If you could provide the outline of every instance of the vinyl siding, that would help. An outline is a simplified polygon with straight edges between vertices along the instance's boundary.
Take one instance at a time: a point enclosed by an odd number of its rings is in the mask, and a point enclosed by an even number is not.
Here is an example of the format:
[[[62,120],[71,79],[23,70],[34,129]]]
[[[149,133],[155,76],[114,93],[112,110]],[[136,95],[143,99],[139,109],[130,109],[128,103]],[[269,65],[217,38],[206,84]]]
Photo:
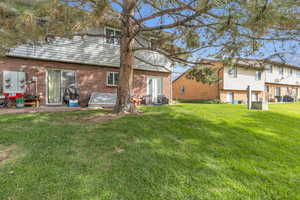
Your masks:
[[[18,47],[11,50],[7,56],[16,57],[38,59],[44,60],[65,62],[74,63],[97,65],[101,66],[118,67],[120,66],[120,46],[108,44],[105,42],[105,38],[88,36],[82,37],[77,36],[72,39],[56,38],[53,42],[41,45],[22,45]],[[165,57],[155,52],[149,51],[136,51],[136,56],[152,64],[146,64],[138,60],[134,61],[136,62],[135,69],[145,70],[149,71],[170,72],[171,68],[171,62]],[[156,66],[154,65],[162,65],[165,67]]]

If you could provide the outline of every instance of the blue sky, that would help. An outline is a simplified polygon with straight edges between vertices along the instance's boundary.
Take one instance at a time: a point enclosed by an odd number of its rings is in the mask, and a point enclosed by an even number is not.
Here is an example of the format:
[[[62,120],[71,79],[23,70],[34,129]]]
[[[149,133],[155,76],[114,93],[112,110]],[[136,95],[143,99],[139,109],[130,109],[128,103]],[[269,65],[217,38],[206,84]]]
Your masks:
[[[268,57],[273,54],[276,53],[283,53],[284,55],[284,62],[294,65],[299,66],[300,68],[300,47],[299,43],[291,42],[287,42],[283,44],[280,42],[266,42],[262,47],[259,52],[254,55],[253,55],[249,58],[256,58],[260,59]],[[205,51],[200,54],[195,55],[198,59],[204,58],[208,58],[208,55],[212,53],[214,49],[210,49],[210,50]],[[187,69],[182,67],[178,65],[177,65],[174,76],[176,77],[179,74],[186,70]],[[143,7],[142,13],[146,16],[151,14],[151,10],[148,8]],[[154,26],[160,23],[156,20],[151,20],[146,24],[150,26]],[[121,9],[120,7],[115,4],[113,4],[113,8],[118,11],[122,10]],[[273,60],[278,61],[282,61],[278,57],[273,59]],[[166,19],[166,23],[168,23],[168,19]],[[89,7],[85,7],[86,10]]]

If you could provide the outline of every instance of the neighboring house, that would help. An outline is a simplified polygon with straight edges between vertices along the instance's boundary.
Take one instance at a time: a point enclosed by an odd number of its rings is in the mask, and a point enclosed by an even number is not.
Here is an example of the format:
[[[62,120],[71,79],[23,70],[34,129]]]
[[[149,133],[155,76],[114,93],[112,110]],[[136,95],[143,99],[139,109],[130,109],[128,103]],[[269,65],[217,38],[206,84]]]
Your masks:
[[[90,96],[92,92],[107,93],[116,93],[118,81],[120,61],[120,44],[118,38],[98,37],[100,35],[116,35],[121,34],[117,29],[106,27],[93,32],[87,36],[70,39],[55,38],[51,43],[47,43],[40,45],[25,45],[12,49],[5,58],[0,59],[0,93],[11,92],[11,93],[22,92],[39,95],[43,104],[50,105],[59,105],[63,103],[63,92],[65,88],[73,84],[80,89],[80,103],[84,105],[88,102]],[[142,97],[146,95],[151,95],[154,101],[158,95],[163,95],[171,99],[171,71],[172,63],[165,57],[157,53],[149,51],[139,51],[135,56],[146,59],[147,63],[141,62],[139,59],[135,61],[134,80],[134,95],[138,97]],[[26,87],[18,88],[8,84],[8,80],[4,80],[4,76],[8,74],[12,76],[15,72],[26,72],[18,74],[26,74]],[[159,65],[165,67],[156,67]]]
[[[282,101],[285,95],[298,100],[300,97],[300,67],[280,63],[271,61],[265,62],[258,60],[253,60],[247,59],[237,61],[239,62],[234,67],[226,66],[221,62],[213,60],[208,60],[206,59],[202,61],[207,62],[208,66],[216,68],[216,74],[220,80],[219,82],[211,85],[197,82],[186,77],[187,71],[173,81],[173,99],[198,100],[218,99],[226,103],[247,103],[247,87],[250,86],[252,90],[252,101],[259,101],[265,99],[271,102]]]

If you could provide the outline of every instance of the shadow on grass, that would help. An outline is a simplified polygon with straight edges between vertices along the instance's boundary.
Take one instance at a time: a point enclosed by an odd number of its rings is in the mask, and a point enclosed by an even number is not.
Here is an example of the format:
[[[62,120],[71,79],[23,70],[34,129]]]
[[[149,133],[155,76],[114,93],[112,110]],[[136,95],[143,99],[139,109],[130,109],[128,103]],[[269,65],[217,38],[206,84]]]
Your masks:
[[[49,126],[35,127],[35,134],[27,132],[27,136],[22,137],[23,146],[30,155],[17,166],[8,166],[8,169],[13,168],[17,177],[4,176],[4,183],[0,180],[4,187],[0,197],[13,197],[17,199],[29,199],[33,197],[43,199],[59,199],[63,197],[71,199],[173,199],[297,199],[300,195],[298,188],[300,176],[298,156],[300,152],[299,118],[274,112],[263,112],[241,111],[240,120],[232,120],[227,115],[222,118],[222,113],[227,111],[219,112],[218,120],[214,120],[204,113],[197,114],[193,111],[185,110],[186,106],[176,106],[151,108],[143,115],[134,115],[99,124],[81,124],[61,126]],[[6,135],[6,139],[11,142],[15,140],[20,141],[17,137]],[[50,119],[55,115],[44,115]],[[120,152],[114,150],[117,148],[124,150]]]
[[[115,141],[115,145],[124,149],[124,153],[110,153],[108,157],[110,163],[105,175],[100,178],[103,189],[113,199],[236,199],[247,198],[254,199],[295,198],[300,195],[297,191],[300,174],[295,168],[300,162],[294,157],[300,154],[299,144],[293,138],[299,141],[298,128],[288,124],[296,124],[299,118],[279,114],[271,112],[247,112],[243,120],[233,124],[225,120],[215,123],[203,118],[199,118],[187,113],[174,117],[174,109],[167,107],[160,111],[146,114],[142,116],[128,116],[112,124],[106,124],[101,130],[108,133],[107,137]],[[89,187],[91,193],[99,193],[98,188],[96,184]],[[274,124],[274,119],[281,119],[281,124]],[[100,135],[95,134],[90,140],[96,140]],[[291,135],[293,139],[288,139]]]

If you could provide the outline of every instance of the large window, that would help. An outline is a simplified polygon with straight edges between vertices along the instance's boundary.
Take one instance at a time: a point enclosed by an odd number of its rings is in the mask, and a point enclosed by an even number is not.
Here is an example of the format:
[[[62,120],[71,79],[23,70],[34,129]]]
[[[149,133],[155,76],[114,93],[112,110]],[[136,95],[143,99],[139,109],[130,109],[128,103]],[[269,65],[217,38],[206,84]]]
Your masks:
[[[121,31],[120,31],[116,29],[110,28],[105,28],[106,39],[106,43],[110,44],[119,45],[120,43],[120,39]]]
[[[110,86],[117,86],[119,81],[119,73],[117,72],[108,72],[107,75],[107,85]]]
[[[260,71],[256,71],[256,75],[255,80],[261,80],[262,76],[262,72]]]

